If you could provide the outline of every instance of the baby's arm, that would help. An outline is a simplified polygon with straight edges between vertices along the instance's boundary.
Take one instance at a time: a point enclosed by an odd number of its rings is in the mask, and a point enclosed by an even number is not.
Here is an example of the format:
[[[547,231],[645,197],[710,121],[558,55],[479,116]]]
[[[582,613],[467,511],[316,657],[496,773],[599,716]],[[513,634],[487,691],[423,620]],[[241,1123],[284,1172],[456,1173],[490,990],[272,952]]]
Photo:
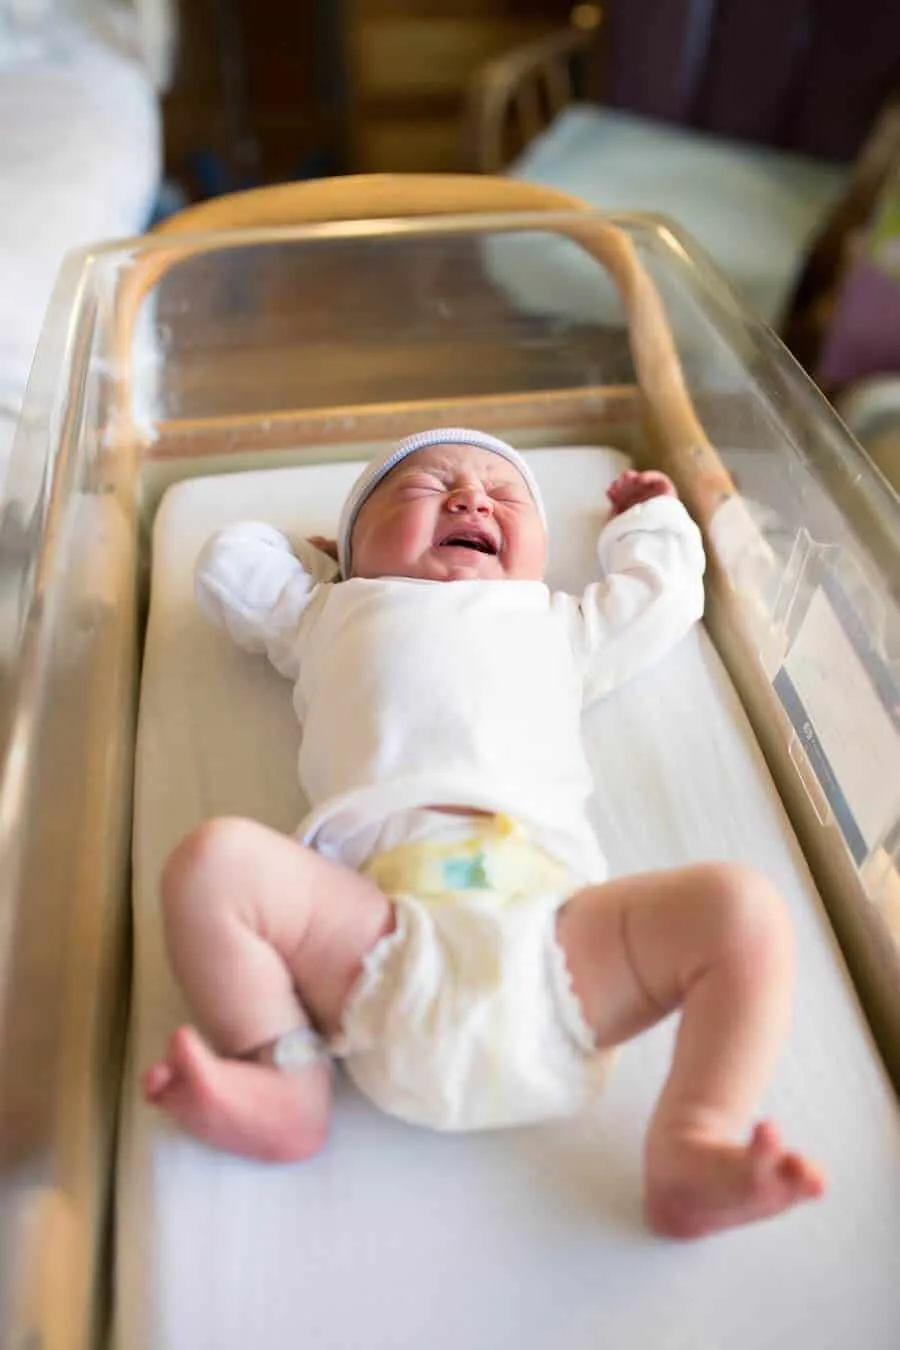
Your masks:
[[[706,562],[700,532],[679,500],[670,481],[664,474],[627,472],[608,490],[614,513],[599,537],[597,554],[606,577],[588,587],[577,607],[575,634],[585,661],[585,703],[591,702],[662,657],[703,614],[704,597],[702,579]]]
[[[300,619],[319,585],[333,579],[337,569],[330,559],[310,545],[303,547],[302,561],[290,540],[271,525],[254,521],[231,524],[215,534],[200,551],[195,574],[195,591],[198,604],[205,615],[228,632],[237,645],[251,652],[266,653],[279,672],[292,679],[298,674],[297,639]]]

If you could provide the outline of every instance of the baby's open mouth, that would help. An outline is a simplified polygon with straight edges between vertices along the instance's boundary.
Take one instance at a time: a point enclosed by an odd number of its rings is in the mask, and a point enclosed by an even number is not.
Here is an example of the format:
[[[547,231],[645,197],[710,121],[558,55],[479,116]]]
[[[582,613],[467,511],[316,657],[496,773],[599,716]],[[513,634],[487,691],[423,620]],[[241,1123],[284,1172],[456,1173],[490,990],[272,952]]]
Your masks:
[[[465,548],[492,556],[497,556],[499,550],[497,544],[487,533],[477,530],[457,530],[440,541],[439,547],[460,547]]]

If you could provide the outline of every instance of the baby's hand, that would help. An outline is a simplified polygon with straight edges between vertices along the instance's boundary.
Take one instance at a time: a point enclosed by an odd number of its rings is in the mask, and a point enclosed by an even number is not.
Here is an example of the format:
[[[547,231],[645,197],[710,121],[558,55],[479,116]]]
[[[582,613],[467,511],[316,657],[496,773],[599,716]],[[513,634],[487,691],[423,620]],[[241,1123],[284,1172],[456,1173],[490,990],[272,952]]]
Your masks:
[[[327,539],[319,536],[310,537],[308,541],[311,545],[319,550],[335,561],[338,561],[337,541]]]
[[[646,471],[626,470],[608,488],[607,494],[613,508],[613,515],[616,516],[637,505],[659,496],[677,496],[676,488],[666,474],[652,470]]]

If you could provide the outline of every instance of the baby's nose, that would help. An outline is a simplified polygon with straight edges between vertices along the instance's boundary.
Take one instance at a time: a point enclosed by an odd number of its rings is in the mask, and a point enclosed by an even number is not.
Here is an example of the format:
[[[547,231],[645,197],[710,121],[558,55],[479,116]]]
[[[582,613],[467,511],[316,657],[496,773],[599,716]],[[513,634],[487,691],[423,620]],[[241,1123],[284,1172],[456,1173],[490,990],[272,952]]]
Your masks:
[[[473,512],[480,514],[490,514],[492,507],[492,501],[480,485],[472,483],[458,486],[452,490],[448,503],[449,509],[458,513]]]

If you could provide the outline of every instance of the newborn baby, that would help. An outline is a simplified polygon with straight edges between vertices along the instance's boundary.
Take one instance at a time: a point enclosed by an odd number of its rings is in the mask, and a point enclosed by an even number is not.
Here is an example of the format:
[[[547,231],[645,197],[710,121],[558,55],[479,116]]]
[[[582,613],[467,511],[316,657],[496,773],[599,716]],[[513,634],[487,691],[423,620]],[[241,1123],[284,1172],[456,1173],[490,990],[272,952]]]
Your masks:
[[[824,1189],[818,1169],[784,1147],[770,1122],[747,1126],[786,1029],[792,986],[792,937],[782,902],[762,875],[721,862],[609,881],[585,808],[592,785],[579,730],[583,707],[666,653],[702,615],[704,558],[700,534],[662,473],[626,471],[608,490],[612,514],[597,543],[602,575],[580,598],[551,592],[544,582],[548,537],[539,490],[525,461],[510,445],[477,431],[445,427],[412,437],[365,470],[344,506],[336,548],[341,572],[324,553],[256,522],[227,527],[207,543],[197,566],[198,603],[245,650],[263,652],[291,681],[303,731],[298,776],[312,808],[296,841],[249,820],[223,819],[202,824],[169,857],[162,880],[166,941],[176,977],[210,1044],[185,1026],[145,1077],[146,1095],[210,1145],[266,1160],[299,1160],[321,1149],[330,1125],[332,1056],[341,1057],[355,1083],[379,1108],[416,1124],[444,1130],[506,1126],[576,1112],[597,1091],[613,1047],[678,1010],[681,1016],[673,1064],[649,1126],[645,1149],[647,1216],[658,1232],[687,1238],[774,1214]]]

